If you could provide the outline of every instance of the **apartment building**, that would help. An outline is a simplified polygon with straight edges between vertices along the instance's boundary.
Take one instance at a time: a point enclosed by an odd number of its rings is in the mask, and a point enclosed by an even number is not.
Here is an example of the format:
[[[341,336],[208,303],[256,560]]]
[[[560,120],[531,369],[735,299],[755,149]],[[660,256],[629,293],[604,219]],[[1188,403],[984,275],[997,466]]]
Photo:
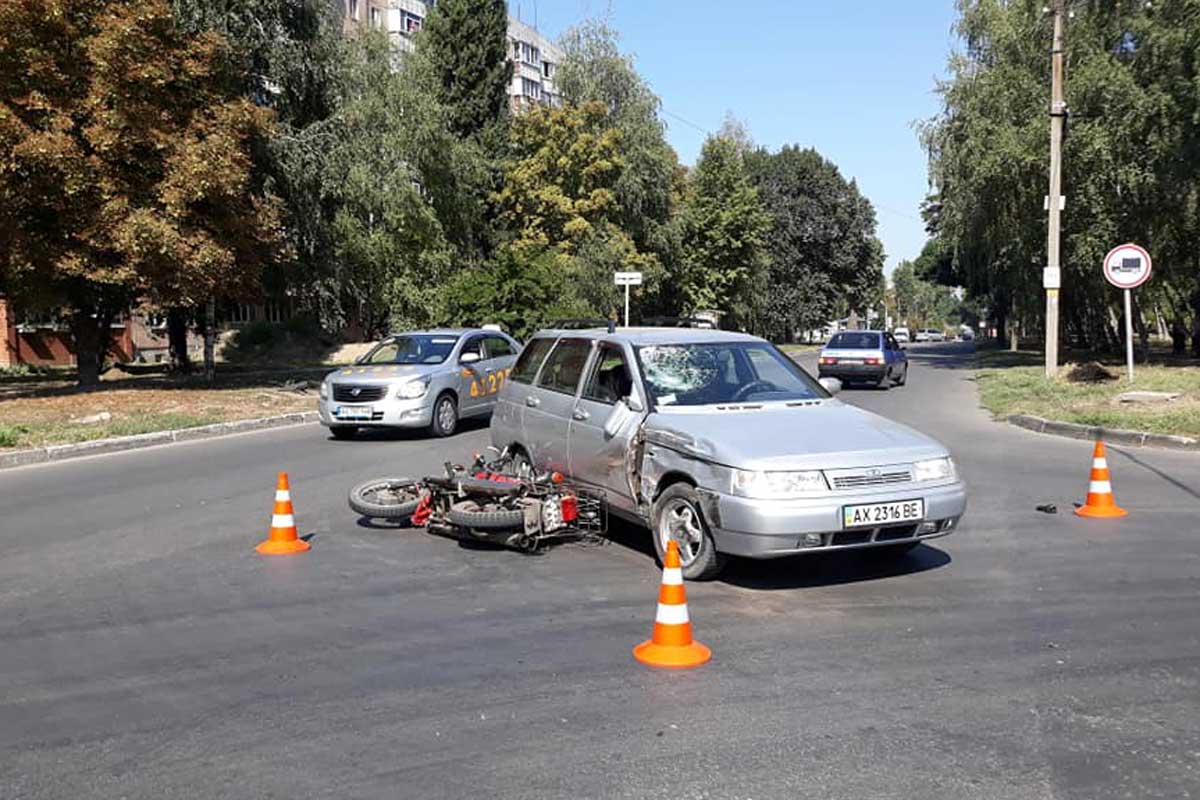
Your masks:
[[[514,66],[512,82],[509,89],[510,104],[515,111],[533,104],[556,105],[561,102],[554,83],[555,72],[563,57],[562,51],[549,39],[538,32],[536,28],[510,16],[508,22],[508,55]],[[348,33],[357,25],[366,25],[385,30],[400,48],[407,50],[412,48],[412,36],[422,28],[429,9],[436,3],[432,0],[337,0],[343,16],[345,29]]]

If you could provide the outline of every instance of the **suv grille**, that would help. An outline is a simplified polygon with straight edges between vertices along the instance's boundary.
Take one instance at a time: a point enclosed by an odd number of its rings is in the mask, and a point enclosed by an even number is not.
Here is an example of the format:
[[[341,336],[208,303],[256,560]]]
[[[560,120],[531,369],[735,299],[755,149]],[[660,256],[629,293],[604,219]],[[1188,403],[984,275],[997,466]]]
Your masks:
[[[382,399],[385,395],[387,390],[386,386],[346,384],[336,384],[332,385],[332,395],[334,400],[341,402],[373,402]]]
[[[835,490],[843,490],[908,483],[912,480],[911,469],[906,465],[899,466],[895,465],[888,467],[828,471],[826,472]]]

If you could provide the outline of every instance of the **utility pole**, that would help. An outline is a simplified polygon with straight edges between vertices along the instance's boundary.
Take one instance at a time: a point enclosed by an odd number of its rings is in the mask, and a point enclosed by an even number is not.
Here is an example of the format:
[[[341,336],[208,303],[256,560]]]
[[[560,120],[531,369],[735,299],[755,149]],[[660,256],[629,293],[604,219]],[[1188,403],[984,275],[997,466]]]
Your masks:
[[[1042,280],[1046,293],[1045,354],[1045,376],[1052,379],[1058,371],[1059,293],[1061,286],[1060,248],[1062,147],[1064,123],[1067,110],[1064,98],[1064,53],[1065,0],[1053,0],[1053,46],[1051,51],[1052,85],[1050,112],[1050,171],[1048,205],[1047,265]]]

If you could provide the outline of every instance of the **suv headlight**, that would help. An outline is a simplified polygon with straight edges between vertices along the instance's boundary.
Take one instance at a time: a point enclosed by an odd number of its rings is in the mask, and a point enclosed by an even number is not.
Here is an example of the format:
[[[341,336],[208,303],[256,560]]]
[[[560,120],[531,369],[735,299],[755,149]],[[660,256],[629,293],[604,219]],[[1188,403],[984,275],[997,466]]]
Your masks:
[[[825,493],[829,491],[829,486],[822,472],[818,470],[810,471],[747,471],[734,469],[732,475],[731,490],[733,494],[748,498],[767,499],[783,499]]]
[[[922,482],[940,480],[953,480],[956,476],[956,469],[954,463],[950,457],[938,458],[914,462],[912,472],[914,481]]]
[[[321,399],[329,399],[329,385],[327,381],[322,381],[319,386],[318,392]]]
[[[397,390],[397,397],[404,399],[414,399],[422,397],[426,392],[430,384],[430,377],[424,377],[410,380],[401,384]]]

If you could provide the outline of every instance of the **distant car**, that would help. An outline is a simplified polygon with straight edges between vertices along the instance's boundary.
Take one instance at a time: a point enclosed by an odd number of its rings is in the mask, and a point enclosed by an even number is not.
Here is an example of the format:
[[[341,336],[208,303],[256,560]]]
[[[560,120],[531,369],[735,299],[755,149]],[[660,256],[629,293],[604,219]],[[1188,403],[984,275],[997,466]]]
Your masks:
[[[893,330],[893,335],[897,342],[903,345],[911,342],[909,329],[905,327],[898,327]]]
[[[522,346],[509,335],[494,329],[442,329],[401,333],[385,338],[352,366],[328,374],[319,388],[318,412],[321,424],[327,426],[335,439],[348,439],[361,428],[374,427],[428,428],[433,436],[448,436],[456,431],[460,418],[491,415],[498,391],[507,379]]]
[[[890,333],[879,331],[844,331],[833,336],[821,351],[818,360],[819,378],[829,377],[836,378],[844,383],[871,383],[885,389],[893,384],[902,386],[906,383],[908,372],[907,356],[894,336]]]
[[[946,338],[944,331],[935,329],[927,329],[926,332],[928,341],[933,342],[944,342]]]
[[[913,334],[913,342],[929,342],[929,331],[924,329],[916,329]]]
[[[971,329],[965,328],[961,332],[959,337],[961,341],[966,342],[970,342],[974,341],[975,337],[974,333]]]

